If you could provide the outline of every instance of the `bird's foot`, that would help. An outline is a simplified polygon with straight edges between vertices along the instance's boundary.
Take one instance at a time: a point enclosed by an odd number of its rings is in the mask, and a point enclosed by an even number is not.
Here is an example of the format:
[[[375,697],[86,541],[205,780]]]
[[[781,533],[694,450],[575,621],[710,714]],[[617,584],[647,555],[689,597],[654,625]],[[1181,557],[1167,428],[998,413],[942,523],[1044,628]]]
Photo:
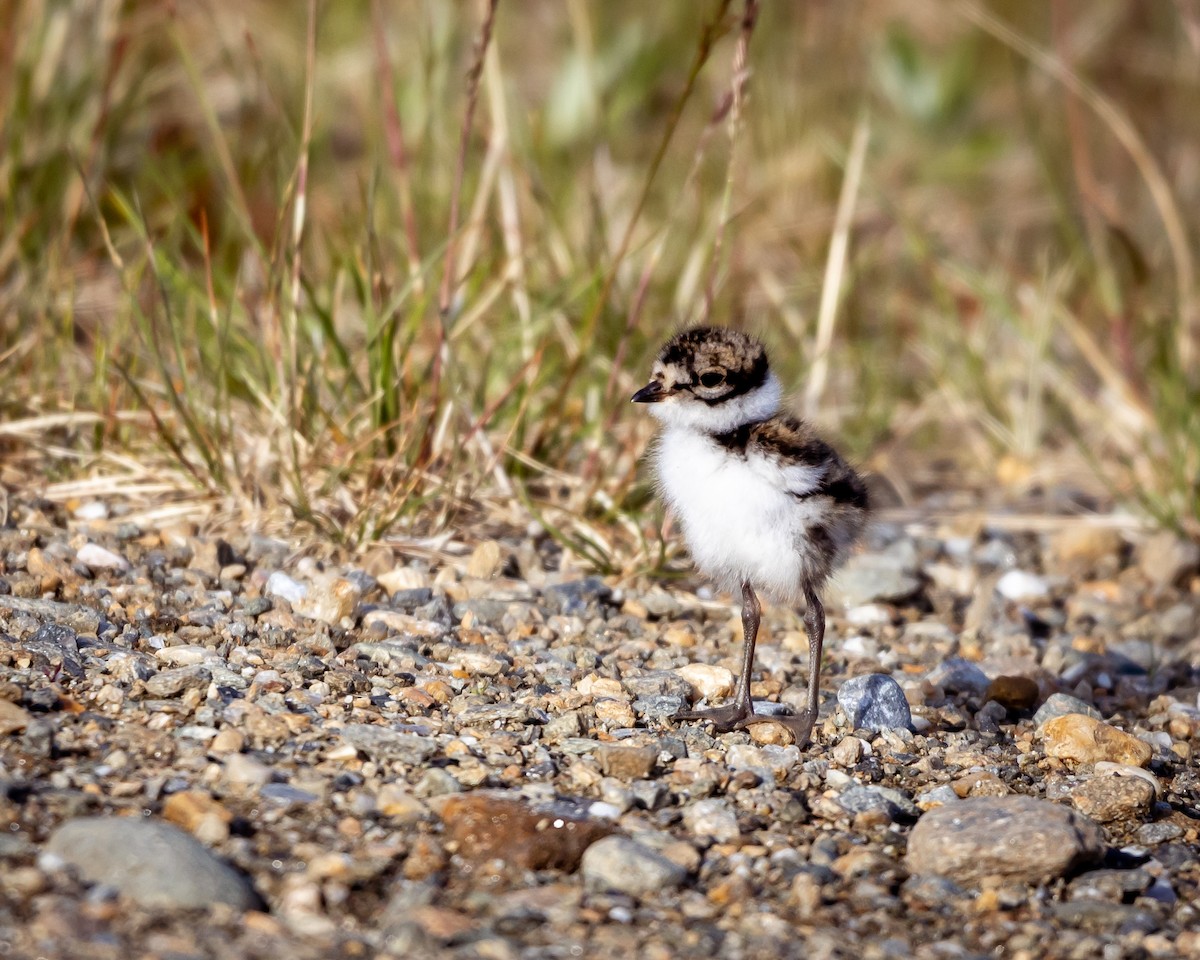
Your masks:
[[[736,701],[720,707],[675,714],[674,719],[678,721],[700,721],[712,723],[717,733],[724,733],[739,729],[747,722],[756,719],[749,704],[742,702]]]
[[[737,721],[734,726],[735,729],[742,729],[754,724],[772,722],[780,724],[791,732],[796,746],[802,750],[809,742],[811,733],[816,717],[815,711],[805,711],[794,715],[763,715],[751,713]]]
[[[679,721],[699,721],[712,723],[717,733],[727,733],[757,724],[773,722],[782,725],[792,733],[797,746],[802,749],[808,744],[816,717],[816,711],[805,711],[796,715],[762,714],[754,713],[752,705],[736,701],[719,707],[676,714],[674,720]]]

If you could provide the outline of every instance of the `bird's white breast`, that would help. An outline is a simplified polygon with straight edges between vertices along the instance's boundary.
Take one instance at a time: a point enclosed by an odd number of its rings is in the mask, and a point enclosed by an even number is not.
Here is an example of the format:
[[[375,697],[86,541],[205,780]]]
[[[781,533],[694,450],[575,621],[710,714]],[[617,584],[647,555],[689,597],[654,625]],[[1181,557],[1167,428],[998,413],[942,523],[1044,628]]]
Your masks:
[[[817,506],[794,496],[816,486],[820,478],[820,467],[790,467],[785,469],[761,456],[745,456],[724,449],[710,437],[696,430],[669,427],[660,436],[654,460],[663,497],[681,524],[690,553],[699,569],[732,591],[746,580],[776,599],[794,603],[800,595],[803,575],[801,545],[808,525],[819,518]]]

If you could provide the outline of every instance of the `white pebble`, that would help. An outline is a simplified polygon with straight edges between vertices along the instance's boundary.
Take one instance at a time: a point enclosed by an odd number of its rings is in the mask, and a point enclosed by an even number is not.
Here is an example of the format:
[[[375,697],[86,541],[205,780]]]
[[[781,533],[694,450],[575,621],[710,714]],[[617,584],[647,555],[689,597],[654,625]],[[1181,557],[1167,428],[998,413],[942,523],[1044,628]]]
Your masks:
[[[275,571],[268,578],[265,591],[268,595],[278,596],[293,604],[302,600],[306,595],[308,590],[307,586],[297,581],[280,571]]]
[[[1050,592],[1049,586],[1045,579],[1034,574],[1019,570],[1010,570],[1002,576],[996,585],[996,591],[1009,600],[1017,601],[1031,599],[1039,599],[1048,596]]]

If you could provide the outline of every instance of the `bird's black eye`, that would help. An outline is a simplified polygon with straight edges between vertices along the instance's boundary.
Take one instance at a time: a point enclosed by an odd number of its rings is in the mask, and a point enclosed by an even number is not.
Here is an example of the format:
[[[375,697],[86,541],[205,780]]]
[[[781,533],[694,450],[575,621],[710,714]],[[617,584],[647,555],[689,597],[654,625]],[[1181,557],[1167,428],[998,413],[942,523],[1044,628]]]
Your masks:
[[[708,371],[700,375],[699,380],[702,386],[708,388],[712,388],[721,384],[725,380],[725,375],[719,371]]]

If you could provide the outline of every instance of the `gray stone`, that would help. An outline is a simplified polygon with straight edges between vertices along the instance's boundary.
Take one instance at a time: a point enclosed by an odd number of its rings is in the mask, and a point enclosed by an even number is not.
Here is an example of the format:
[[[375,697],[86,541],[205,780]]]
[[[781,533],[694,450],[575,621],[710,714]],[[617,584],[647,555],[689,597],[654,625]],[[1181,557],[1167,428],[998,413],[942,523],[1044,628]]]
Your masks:
[[[859,554],[850,558],[830,585],[830,597],[845,608],[878,602],[898,602],[908,599],[920,591],[922,584],[912,567],[904,558],[888,554]]]
[[[882,812],[890,821],[915,820],[921,815],[921,811],[911,800],[898,790],[886,787],[855,785],[849,787],[838,796],[837,803],[849,813],[856,814],[871,811]]]
[[[64,625],[55,623],[44,625],[22,644],[25,650],[34,655],[35,661],[40,658],[44,658],[45,663],[39,667],[45,672],[50,673],[52,668],[57,667],[69,675],[79,677],[84,675],[83,663],[79,653],[77,636],[74,630]]]
[[[1024,796],[970,798],[924,813],[909,837],[907,864],[913,874],[940,874],[963,884],[974,884],[989,876],[1030,883],[1047,882],[1103,860],[1107,845],[1102,828],[1081,814],[1062,805]]]
[[[1178,584],[1184,577],[1200,568],[1200,543],[1179,537],[1167,530],[1152,536],[1142,544],[1139,554],[1139,568],[1150,582],[1161,588]]]
[[[890,729],[907,729],[911,727],[911,712],[903,690],[893,678],[884,674],[871,674],[852,678],[844,682],[837,693],[838,703],[846,715],[852,728],[879,731]]]
[[[419,764],[437,751],[436,741],[430,737],[370,724],[348,724],[341,729],[340,736],[359,751],[375,760],[391,761],[396,760],[413,765]]]
[[[1080,699],[1064,693],[1055,693],[1050,696],[1036,712],[1033,718],[1035,727],[1039,728],[1049,721],[1070,714],[1082,714],[1102,721],[1102,716],[1098,710]]]
[[[674,671],[666,670],[654,670],[622,678],[622,686],[636,698],[659,696],[669,696],[682,698],[685,702],[689,701],[692,694],[691,685],[682,677]]]
[[[77,818],[64,823],[50,836],[45,849],[76,869],[85,881],[110,885],[145,907],[198,908],[221,902],[242,910],[262,908],[260,899],[246,879],[186,832],[159,820],[116,817]]]
[[[684,822],[693,835],[718,842],[733,842],[741,835],[736,815],[724,799],[710,798],[697,801],[684,809]]]
[[[176,697],[187,690],[207,687],[213,677],[207,667],[199,664],[194,664],[160,672],[145,681],[145,691],[150,697],[164,699]]]
[[[546,588],[545,593],[546,600],[561,614],[570,615],[580,615],[586,611],[589,603],[603,602],[611,598],[613,592],[601,579],[594,577],[589,577],[583,579],[554,585]]]
[[[586,888],[595,891],[612,891],[637,896],[641,896],[679,887],[687,877],[684,868],[660,854],[626,837],[613,835],[599,840],[589,846],[583,855],[581,870]]]
[[[1160,821],[1141,825],[1136,832],[1136,838],[1139,843],[1145,846],[1156,846],[1177,839],[1183,835],[1183,831],[1180,826],[1169,821]]]
[[[988,689],[990,682],[989,678],[977,664],[959,657],[950,657],[928,674],[927,679],[929,683],[939,686],[949,694],[966,694],[981,697]]]

